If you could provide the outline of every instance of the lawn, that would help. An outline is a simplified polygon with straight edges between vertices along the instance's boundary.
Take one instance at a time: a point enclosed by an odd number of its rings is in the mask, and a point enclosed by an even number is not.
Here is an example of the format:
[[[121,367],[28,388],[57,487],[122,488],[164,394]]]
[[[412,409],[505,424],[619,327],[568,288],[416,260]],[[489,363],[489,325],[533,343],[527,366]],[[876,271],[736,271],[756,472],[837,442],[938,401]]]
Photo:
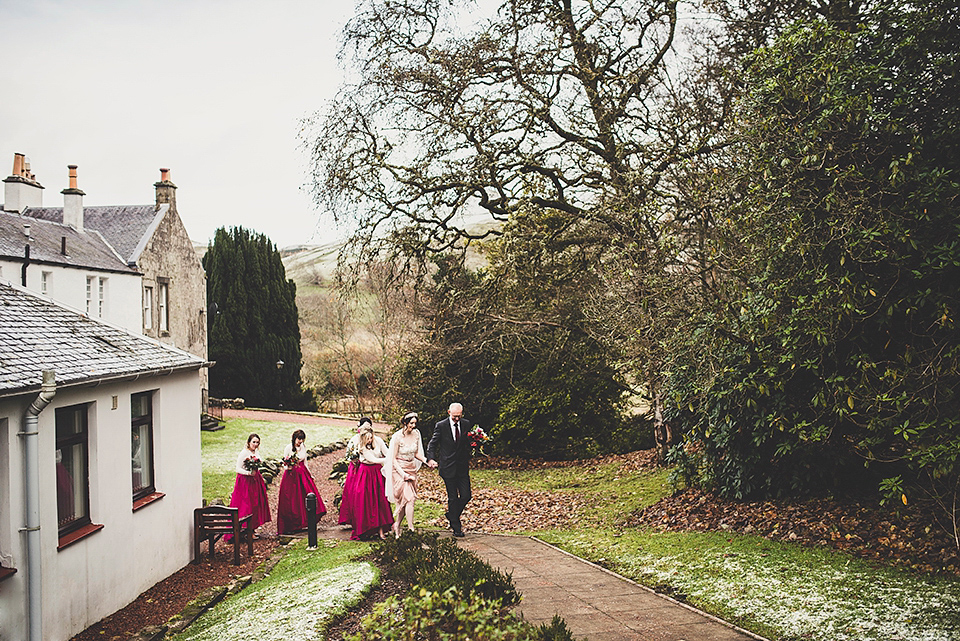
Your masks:
[[[347,428],[287,422],[278,422],[244,419],[229,419],[224,430],[201,433],[203,488],[203,497],[208,501],[219,498],[228,503],[235,482],[237,457],[245,445],[249,434],[256,433],[261,437],[260,454],[267,458],[281,458],[286,445],[290,442],[292,432],[298,429],[305,430],[307,449],[351,438],[354,431]]]
[[[378,571],[372,564],[354,560],[370,549],[367,543],[323,541],[317,550],[307,550],[305,540],[295,544],[266,577],[223,602],[202,616],[182,633],[174,637],[173,641],[224,641],[230,639],[255,639],[259,641],[311,641],[324,638],[324,632],[333,617],[359,602],[377,580]]]
[[[769,541],[759,537],[723,532],[663,532],[645,528],[624,528],[619,526],[632,511],[653,503],[670,491],[664,470],[621,471],[618,464],[588,465],[577,467],[530,470],[477,470],[471,473],[474,487],[568,493],[585,505],[572,527],[526,532],[646,585],[654,587],[762,636],[778,640],[843,641],[852,640],[945,641],[960,639],[960,579],[925,575],[901,569],[874,565],[836,550]]]

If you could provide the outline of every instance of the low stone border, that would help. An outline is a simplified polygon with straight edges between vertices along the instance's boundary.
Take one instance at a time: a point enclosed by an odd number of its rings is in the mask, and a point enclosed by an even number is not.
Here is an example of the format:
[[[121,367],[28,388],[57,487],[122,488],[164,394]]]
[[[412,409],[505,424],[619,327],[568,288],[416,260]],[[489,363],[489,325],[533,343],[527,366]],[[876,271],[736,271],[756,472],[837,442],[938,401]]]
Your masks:
[[[274,458],[265,458],[260,470],[266,484],[269,485],[273,479],[279,476],[283,466],[282,460]],[[318,446],[307,451],[307,460],[342,449],[346,449],[347,441],[339,441],[326,445]]]
[[[287,552],[286,548],[294,539],[290,537],[280,537],[280,544],[270,557],[258,566],[253,574],[237,578],[229,586],[217,586],[207,590],[185,606],[181,612],[175,615],[165,624],[157,626],[147,626],[135,635],[129,638],[128,641],[161,641],[171,635],[180,633],[190,625],[200,616],[225,598],[236,594],[251,584],[258,581],[271,572],[276,565]]]

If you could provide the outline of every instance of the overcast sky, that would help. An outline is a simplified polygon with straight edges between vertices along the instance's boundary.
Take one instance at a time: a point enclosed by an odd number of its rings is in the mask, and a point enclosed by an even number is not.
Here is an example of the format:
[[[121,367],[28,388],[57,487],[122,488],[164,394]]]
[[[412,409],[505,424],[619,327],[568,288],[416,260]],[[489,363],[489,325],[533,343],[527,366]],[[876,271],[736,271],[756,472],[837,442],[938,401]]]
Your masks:
[[[68,186],[67,164],[78,164],[79,182],[87,205],[147,204],[154,201],[153,183],[160,179],[159,167],[169,167],[177,190],[177,207],[193,241],[206,243],[218,227],[240,225],[266,235],[281,248],[299,243],[321,243],[337,238],[333,223],[320,217],[303,188],[308,160],[297,139],[301,119],[323,108],[339,86],[340,71],[336,57],[340,29],[353,12],[352,0],[0,0],[0,177],[11,175],[14,152],[25,153],[44,192],[44,206],[63,206],[60,191]]]

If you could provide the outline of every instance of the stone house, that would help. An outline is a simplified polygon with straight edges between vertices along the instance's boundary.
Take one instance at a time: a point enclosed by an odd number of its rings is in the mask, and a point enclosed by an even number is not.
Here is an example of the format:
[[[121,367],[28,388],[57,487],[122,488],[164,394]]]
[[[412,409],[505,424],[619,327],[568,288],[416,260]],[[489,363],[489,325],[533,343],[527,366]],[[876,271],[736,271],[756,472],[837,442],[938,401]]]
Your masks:
[[[17,285],[0,282],[0,579],[0,638],[61,641],[69,638],[135,599],[140,593],[190,562],[193,509],[201,504],[200,416],[201,400],[199,376],[206,363],[201,357],[91,317]]]
[[[170,179],[170,169],[161,169],[161,181],[154,183],[155,203],[142,205],[83,206],[84,192],[78,188],[77,166],[69,166],[69,186],[61,192],[65,201],[62,207],[45,207],[42,203],[43,187],[37,180],[23,154],[15,154],[12,174],[4,180],[4,200],[0,217],[0,277],[84,311],[92,317],[103,319],[207,359],[206,279],[203,267],[179,215],[176,204],[176,186]],[[201,376],[203,407],[207,408],[207,373],[204,369]]]

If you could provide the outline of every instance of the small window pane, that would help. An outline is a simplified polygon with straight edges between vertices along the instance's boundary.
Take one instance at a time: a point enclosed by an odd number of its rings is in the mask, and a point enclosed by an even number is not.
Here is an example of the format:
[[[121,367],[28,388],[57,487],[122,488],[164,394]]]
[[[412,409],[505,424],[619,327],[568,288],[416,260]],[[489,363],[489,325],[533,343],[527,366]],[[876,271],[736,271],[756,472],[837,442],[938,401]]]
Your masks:
[[[82,520],[88,520],[85,507],[87,503],[86,489],[86,481],[87,477],[85,444],[75,444],[57,450],[57,489],[58,525],[61,530],[65,527]]]
[[[168,286],[165,282],[158,285],[158,301],[159,323],[159,329],[162,331],[168,331],[169,326],[168,319]]]
[[[152,329],[153,307],[153,287],[144,287],[143,304],[143,325],[144,329]]]
[[[80,405],[56,409],[56,475],[58,524],[61,535],[89,523],[88,476],[88,454],[87,405]]]
[[[152,393],[144,393],[131,396],[131,443],[132,483],[133,499],[135,500],[153,492],[155,488],[153,465],[152,421]]]

